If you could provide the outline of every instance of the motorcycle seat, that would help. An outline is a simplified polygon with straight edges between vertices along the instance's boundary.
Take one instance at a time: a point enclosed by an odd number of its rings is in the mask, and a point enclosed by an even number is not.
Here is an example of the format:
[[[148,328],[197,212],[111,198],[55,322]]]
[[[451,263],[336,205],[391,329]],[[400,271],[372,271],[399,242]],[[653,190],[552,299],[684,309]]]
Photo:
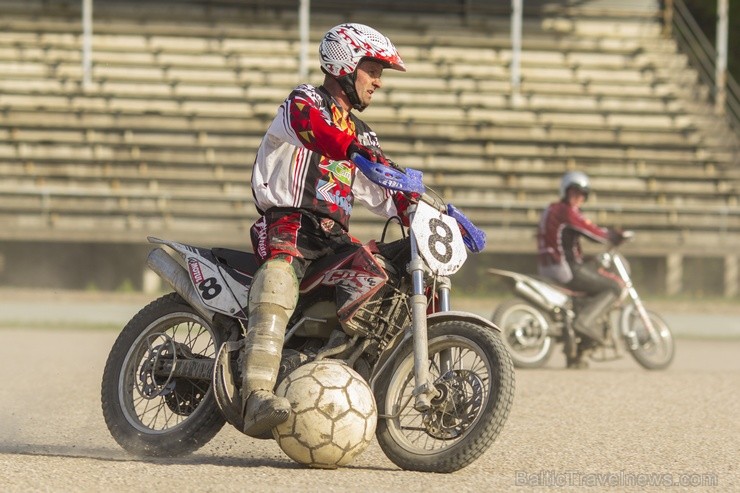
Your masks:
[[[211,250],[217,259],[228,266],[246,274],[253,276],[259,266],[255,254],[226,248],[220,248],[218,247]]]
[[[581,291],[575,291],[568,288],[556,282],[549,278],[537,275],[531,277],[533,277],[538,280],[547,284],[557,289],[567,295],[574,298],[578,298],[587,297],[588,293]]]

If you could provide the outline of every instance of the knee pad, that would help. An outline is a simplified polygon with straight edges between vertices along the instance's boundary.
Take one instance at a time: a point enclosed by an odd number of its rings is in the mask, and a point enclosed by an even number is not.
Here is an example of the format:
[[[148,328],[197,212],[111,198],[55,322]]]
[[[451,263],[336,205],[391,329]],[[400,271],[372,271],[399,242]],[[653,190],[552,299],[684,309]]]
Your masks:
[[[299,286],[295,271],[289,263],[283,260],[274,259],[268,261],[259,268],[254,277],[249,291],[249,311],[260,304],[269,304],[276,305],[284,309],[289,318],[296,306],[299,292]]]

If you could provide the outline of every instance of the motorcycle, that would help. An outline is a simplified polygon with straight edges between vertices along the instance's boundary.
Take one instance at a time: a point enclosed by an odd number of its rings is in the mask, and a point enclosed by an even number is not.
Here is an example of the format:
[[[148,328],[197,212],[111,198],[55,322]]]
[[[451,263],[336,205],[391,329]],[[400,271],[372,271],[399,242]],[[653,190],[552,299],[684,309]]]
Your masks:
[[[409,228],[401,227],[402,239],[384,242],[390,218],[380,239],[312,263],[301,282],[298,304],[286,330],[278,383],[299,365],[328,358],[342,360],[366,379],[375,397],[378,410],[377,441],[389,459],[404,470],[452,472],[471,464],[491,446],[506,422],[514,394],[513,366],[497,327],[483,317],[450,309],[450,278],[467,260],[466,248],[475,253],[485,247],[485,235],[451,204],[446,205],[425,191],[420,171],[379,166],[355,154],[352,162],[370,179],[381,186],[407,194],[411,201]],[[127,452],[142,456],[178,456],[194,451],[212,439],[226,422],[243,430],[241,387],[249,288],[258,265],[254,254],[225,248],[202,248],[150,237],[149,242],[168,246],[182,262],[159,247],[151,251],[146,264],[175,289],[142,309],[122,330],[110,352],[104,371],[101,396],[104,419],[113,437]]]
[[[585,294],[569,290],[546,279],[498,269],[488,269],[490,274],[505,278],[508,286],[517,297],[503,302],[494,311],[492,320],[500,329],[515,366],[519,368],[538,368],[546,364],[554,351],[556,344],[563,343],[568,366],[577,366],[582,354],[588,354],[593,361],[608,361],[621,358],[625,350],[643,367],[650,370],[665,369],[672,363],[675,350],[673,336],[667,323],[656,313],[646,309],[637,292],[631,279],[629,264],[622,254],[618,253],[616,246],[612,245],[608,250],[596,257],[601,267],[618,275],[625,285],[622,295],[598,323],[602,328],[605,342],[599,344],[591,340],[581,340],[572,327],[578,308],[589,301]],[[625,241],[634,238],[634,232],[624,232]]]

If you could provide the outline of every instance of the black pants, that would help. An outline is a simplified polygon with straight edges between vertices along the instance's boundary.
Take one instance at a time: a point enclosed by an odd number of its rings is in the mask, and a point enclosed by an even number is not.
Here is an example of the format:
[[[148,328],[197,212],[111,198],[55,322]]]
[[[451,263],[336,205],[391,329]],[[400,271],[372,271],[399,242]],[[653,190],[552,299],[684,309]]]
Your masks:
[[[573,279],[565,285],[571,290],[584,292],[591,296],[607,291],[611,291],[618,296],[622,293],[622,284],[620,280],[616,275],[602,269],[594,261],[581,264],[570,264],[573,275]]]

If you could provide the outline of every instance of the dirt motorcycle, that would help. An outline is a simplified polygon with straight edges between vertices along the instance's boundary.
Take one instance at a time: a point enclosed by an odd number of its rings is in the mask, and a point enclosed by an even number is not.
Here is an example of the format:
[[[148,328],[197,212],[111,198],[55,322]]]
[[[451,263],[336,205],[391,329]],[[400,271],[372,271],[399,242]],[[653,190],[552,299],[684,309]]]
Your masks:
[[[521,368],[536,368],[545,365],[550,358],[557,343],[563,343],[568,366],[577,366],[582,357],[581,353],[588,354],[594,361],[607,361],[620,358],[625,350],[645,369],[665,369],[671,364],[675,350],[673,337],[670,328],[658,314],[645,308],[630,277],[630,269],[627,261],[613,244],[607,251],[599,255],[596,260],[602,268],[619,275],[625,286],[622,295],[611,307],[607,314],[597,321],[603,331],[603,343],[580,338],[573,328],[573,322],[579,307],[589,302],[589,298],[583,293],[571,291],[546,279],[498,269],[489,269],[489,273],[506,279],[510,289],[518,297],[503,302],[494,311],[492,320],[500,329],[515,366]],[[625,240],[633,239],[634,232],[623,232]]]
[[[446,206],[425,191],[421,172],[384,167],[355,155],[353,160],[360,171],[382,187],[406,193],[412,202],[410,228],[401,227],[402,239],[384,242],[390,219],[379,242],[373,241],[312,263],[302,280],[298,304],[286,330],[278,383],[297,366],[326,358],[341,359],[366,379],[375,395],[378,411],[377,439],[386,456],[402,469],[451,473],[473,462],[493,443],[507,419],[514,392],[513,365],[497,328],[483,317],[450,309],[451,276],[464,264],[468,249],[477,253],[485,246],[485,235],[451,204]],[[241,431],[243,426],[241,392],[244,338],[247,325],[247,302],[251,281],[258,266],[254,254],[224,248],[202,248],[150,237],[149,242],[169,246],[183,262],[157,247],[149,255],[147,264],[175,290],[144,307],[123,329],[109,354],[102,381],[102,407],[106,423],[114,439],[126,450],[140,456],[177,456],[192,452],[211,440],[227,421]]]

